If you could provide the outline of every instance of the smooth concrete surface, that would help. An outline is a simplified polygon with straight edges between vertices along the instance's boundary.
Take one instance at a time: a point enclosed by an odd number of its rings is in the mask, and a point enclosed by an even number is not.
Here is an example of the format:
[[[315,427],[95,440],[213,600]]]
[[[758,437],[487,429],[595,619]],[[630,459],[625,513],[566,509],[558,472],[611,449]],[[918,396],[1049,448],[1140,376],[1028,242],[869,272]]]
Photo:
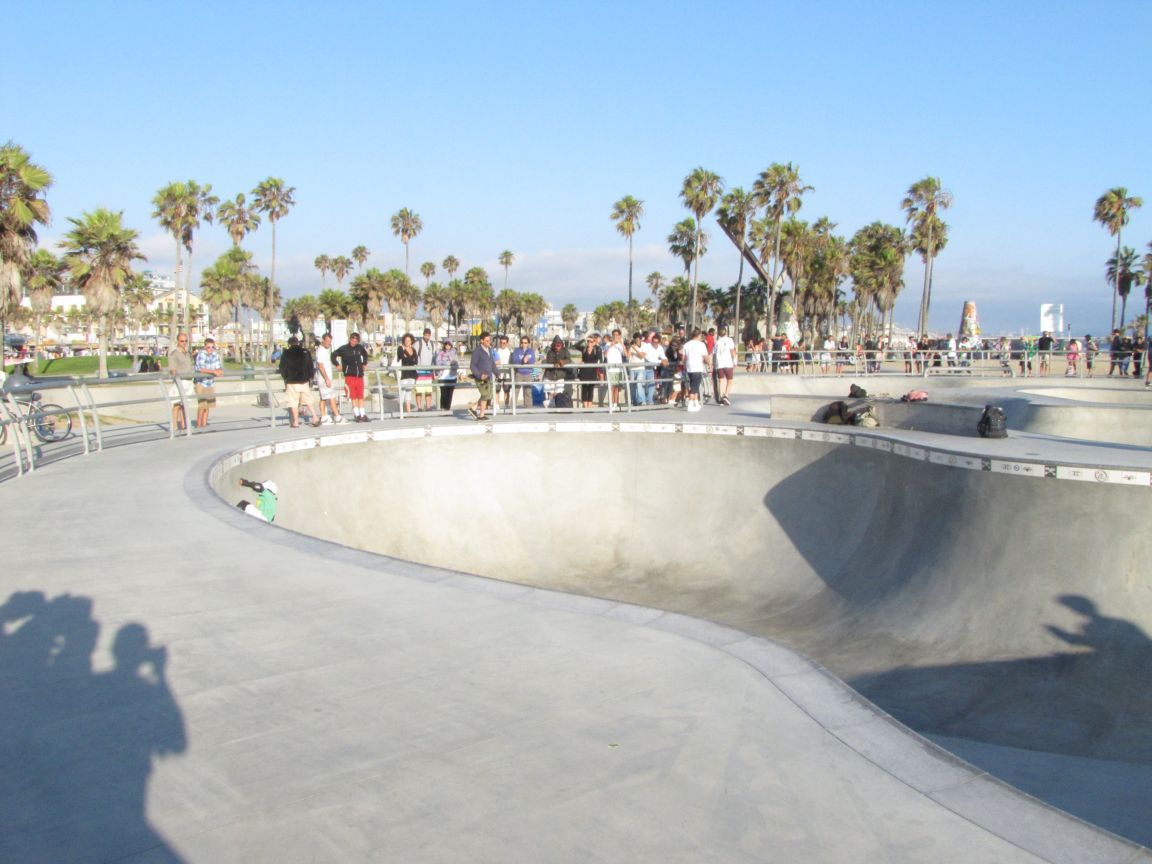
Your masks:
[[[0,654],[0,861],[133,861],[1126,861],[1149,860],[1147,853],[1034,802],[912,736],[805,658],[744,631],[654,609],[494,582],[344,548],[258,523],[220,501],[206,486],[211,467],[229,454],[265,441],[300,440],[300,431],[245,430],[133,445],[55,464],[0,486],[7,564],[0,573],[4,615]],[[487,526],[436,518],[437,495],[480,501],[481,509],[550,473],[528,450],[512,477],[490,470],[471,488],[431,467],[418,495],[409,495],[365,466],[336,512],[314,511],[314,521],[353,519],[364,489],[388,505],[377,532],[394,532],[399,514],[425,511],[447,537],[471,535],[454,569],[472,572],[491,536]],[[598,542],[578,525],[549,526],[551,562],[576,561]],[[672,528],[708,508],[680,506],[657,500]],[[713,494],[710,467],[692,474],[699,505]],[[571,495],[604,491],[570,476]],[[695,417],[724,423],[732,413],[713,409]],[[669,460],[653,476],[691,467]],[[296,500],[283,491],[285,525]]]

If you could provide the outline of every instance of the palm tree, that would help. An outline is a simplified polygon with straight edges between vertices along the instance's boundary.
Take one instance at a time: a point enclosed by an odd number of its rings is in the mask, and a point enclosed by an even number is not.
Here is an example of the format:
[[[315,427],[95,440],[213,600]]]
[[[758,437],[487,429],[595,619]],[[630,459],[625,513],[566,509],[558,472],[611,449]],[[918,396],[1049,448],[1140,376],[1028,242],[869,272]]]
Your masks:
[[[532,292],[521,294],[518,321],[518,331],[523,333],[523,322],[527,319],[532,325],[532,330],[534,335],[537,324],[542,316],[546,314],[549,308],[548,302],[539,294]]]
[[[515,255],[509,250],[503,250],[498,257],[498,263],[505,268],[505,272],[504,289],[507,290],[508,276],[510,266],[515,262]]]
[[[314,259],[314,266],[321,273],[322,279],[322,290],[325,285],[326,275],[332,268],[332,259],[326,254],[321,254]]]
[[[435,274],[436,268],[435,264],[429,260],[421,264],[420,269],[421,274],[426,278],[426,289],[429,287],[432,276]]]
[[[211,184],[200,185],[195,181],[189,180],[185,182],[176,181],[162,188],[153,199],[155,209],[152,215],[172,235],[176,242],[177,259],[175,284],[181,303],[181,324],[186,333],[189,327],[189,284],[191,280],[193,243],[195,231],[199,229],[202,222],[213,223],[219,200],[212,192]],[[175,308],[170,327],[170,336],[175,337]],[[184,268],[182,250],[188,252],[188,267]],[[181,285],[181,272],[185,276]]]
[[[572,302],[564,305],[561,311],[561,317],[566,329],[571,336],[576,323],[579,318],[579,312],[577,307]]]
[[[276,265],[276,224],[295,204],[294,195],[296,187],[286,187],[282,179],[270,176],[252,190],[254,210],[266,214],[272,229],[272,253],[270,278],[275,285]]]
[[[706,254],[708,235],[698,229],[697,223],[691,216],[676,224],[668,236],[669,250],[673,256],[680,258],[684,265],[685,274],[689,274],[693,263],[697,258],[696,249],[700,248],[700,255]]]
[[[423,226],[419,215],[407,208],[403,208],[391,217],[391,226],[393,234],[401,239],[405,249],[405,274],[407,277],[409,270],[409,242],[422,231]]]
[[[631,311],[633,300],[633,235],[640,227],[640,218],[644,215],[643,202],[630,195],[626,195],[615,203],[610,217],[616,224],[617,231],[628,240],[629,252],[628,303]],[[629,330],[633,330],[633,322],[629,320]]]
[[[212,326],[219,329],[229,323],[235,324],[233,347],[241,354],[241,336],[240,317],[241,309],[263,299],[256,297],[255,285],[258,279],[251,261],[252,255],[238,246],[233,246],[216,259],[211,267],[205,269],[201,274],[202,298],[209,307]]]
[[[27,287],[31,311],[35,320],[37,353],[34,357],[34,370],[39,372],[39,356],[44,344],[45,323],[51,314],[52,299],[63,284],[63,279],[66,268],[63,262],[46,249],[37,249],[31,256],[28,267]]]
[[[646,278],[646,283],[653,296],[658,296],[661,288],[665,283],[665,278],[661,273],[653,271]]]
[[[326,289],[318,296],[317,300],[326,323],[326,330],[331,331],[333,322],[338,319],[346,318],[353,304],[351,298],[343,291],[336,289]]]
[[[339,286],[343,280],[351,270],[353,263],[351,259],[345,256],[338,256],[330,260],[330,268],[336,278]]]
[[[793,217],[801,208],[803,195],[809,191],[814,191],[812,186],[804,184],[801,180],[798,167],[790,163],[773,163],[759,175],[753,186],[753,194],[758,204],[766,208],[766,215],[773,228],[772,254],[773,264],[771,283],[768,287],[768,313],[767,330],[770,338],[776,331],[775,313],[776,306],[775,295],[780,289],[782,276],[781,271],[780,248],[784,216]]]
[[[362,274],[364,265],[371,253],[365,245],[358,245],[352,250],[351,255],[352,259],[357,263],[359,270]]]
[[[458,270],[460,263],[455,256],[449,255],[443,261],[441,266],[448,274],[450,282],[454,278],[454,274]]]
[[[150,305],[154,298],[149,280],[144,274],[133,273],[121,290],[122,304],[125,320],[125,334],[130,336],[134,333],[138,334],[144,327],[144,323],[150,316]],[[136,350],[138,340],[134,338],[129,340],[133,367],[135,367],[139,356]]]
[[[1116,187],[1107,191],[1096,200],[1093,219],[1103,225],[1116,240],[1116,258],[1120,258],[1122,228],[1129,222],[1129,212],[1142,206],[1142,198],[1128,195],[1127,189],[1123,187]],[[1119,295],[1119,281],[1113,281],[1112,330],[1116,330],[1116,300]]]
[[[107,325],[109,317],[120,308],[120,292],[133,274],[132,261],[146,259],[137,246],[138,231],[123,227],[121,211],[116,213],[101,208],[76,218],[68,218],[73,227],[59,244],[65,251],[64,258],[74,283],[82,290],[88,310],[99,319],[99,350],[98,373],[101,378],[107,378]]]
[[[724,196],[717,214],[718,221],[725,232],[731,237],[739,238],[740,261],[736,291],[734,319],[735,329],[735,338],[738,343],[742,338],[743,332],[740,326],[740,312],[744,262],[747,246],[747,235],[749,224],[755,214],[757,207],[756,198],[741,187],[735,187]]]
[[[705,250],[700,238],[702,231],[703,219],[715,206],[724,188],[723,180],[713,172],[699,166],[685,178],[682,185],[681,198],[686,207],[695,214],[697,225],[697,237],[695,245],[695,256],[693,272],[693,291],[689,327],[694,327],[697,298],[699,258],[703,255]]]
[[[235,199],[222,202],[217,209],[216,218],[225,226],[234,246],[238,247],[246,235],[257,229],[262,219],[255,208],[248,205],[244,193],[238,193]]]
[[[1118,254],[1108,259],[1107,264],[1107,277],[1116,287],[1116,293],[1121,297],[1121,309],[1118,327],[1123,331],[1126,314],[1126,306],[1127,300],[1133,286],[1141,286],[1144,282],[1144,274],[1137,265],[1137,252],[1130,247],[1123,247]]]
[[[44,196],[54,180],[48,171],[31,161],[30,155],[11,141],[0,147],[0,338],[5,331],[7,316],[21,304],[23,278],[36,243],[36,225],[47,225],[50,218],[50,209]]]
[[[918,327],[918,333],[923,334],[927,331],[930,308],[933,262],[947,233],[947,225],[940,219],[939,212],[950,207],[953,202],[953,196],[942,188],[939,178],[929,176],[911,185],[901,205],[906,213],[906,221],[912,225],[911,235],[925,263],[924,279]]]
[[[281,305],[281,295],[280,288],[272,283],[269,277],[261,277],[258,281],[257,295],[258,299],[257,311],[266,326],[265,358],[270,357],[273,351],[274,334],[272,326]]]
[[[448,314],[450,306],[450,298],[447,289],[438,283],[428,283],[423,294],[422,303],[425,313],[434,332],[438,334]]]

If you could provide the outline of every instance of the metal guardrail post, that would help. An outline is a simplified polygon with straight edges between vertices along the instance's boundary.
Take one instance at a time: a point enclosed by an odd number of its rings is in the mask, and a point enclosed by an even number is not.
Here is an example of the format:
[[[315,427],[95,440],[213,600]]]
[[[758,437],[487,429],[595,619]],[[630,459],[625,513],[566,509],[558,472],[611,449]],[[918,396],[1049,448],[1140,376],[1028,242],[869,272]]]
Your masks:
[[[99,415],[94,399],[86,381],[80,378],[76,399],[78,406],[83,401],[91,412],[96,441],[96,451],[103,450],[102,428]],[[89,435],[84,417],[85,408],[81,407],[78,413],[80,421],[82,438],[84,442],[85,454],[90,453],[89,444]]]

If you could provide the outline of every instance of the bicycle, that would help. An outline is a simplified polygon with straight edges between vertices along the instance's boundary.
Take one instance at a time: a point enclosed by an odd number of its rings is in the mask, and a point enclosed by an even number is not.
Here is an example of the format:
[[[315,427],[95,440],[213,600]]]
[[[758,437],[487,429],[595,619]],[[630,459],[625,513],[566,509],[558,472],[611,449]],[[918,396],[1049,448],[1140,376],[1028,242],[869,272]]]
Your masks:
[[[69,413],[59,405],[51,403],[42,403],[40,394],[36,393],[29,399],[13,399],[20,413],[19,422],[26,426],[44,443],[56,442],[71,436],[73,423]],[[0,427],[0,445],[6,443],[8,423]]]

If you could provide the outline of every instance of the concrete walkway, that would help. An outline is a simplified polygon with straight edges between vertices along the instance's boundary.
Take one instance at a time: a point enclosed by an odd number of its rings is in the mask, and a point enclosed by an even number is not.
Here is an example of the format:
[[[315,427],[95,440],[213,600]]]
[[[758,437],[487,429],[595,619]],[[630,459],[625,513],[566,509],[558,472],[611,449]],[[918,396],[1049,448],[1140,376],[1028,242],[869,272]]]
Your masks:
[[[206,485],[211,465],[247,444],[298,437],[305,431],[262,428],[200,434],[188,440],[144,442],[59,462],[0,486],[4,553],[0,657],[0,861],[289,862],[340,861],[484,862],[785,861],[822,862],[1122,862],[1152,859],[1147,852],[1045,807],[953,759],[895,724],[810,662],[763,639],[671,613],[501,583],[357,552],[260,524],[219,500]]]

